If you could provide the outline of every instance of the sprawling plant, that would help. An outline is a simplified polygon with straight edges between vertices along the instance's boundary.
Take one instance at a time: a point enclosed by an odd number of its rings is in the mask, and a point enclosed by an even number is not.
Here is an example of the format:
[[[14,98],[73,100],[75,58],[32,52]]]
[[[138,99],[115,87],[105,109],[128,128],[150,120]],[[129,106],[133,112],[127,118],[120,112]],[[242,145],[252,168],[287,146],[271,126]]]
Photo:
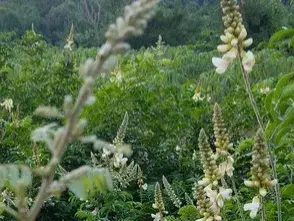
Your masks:
[[[106,43],[102,46],[97,55],[95,60],[89,59],[81,68],[80,73],[83,79],[83,83],[78,96],[74,102],[71,96],[66,96],[64,100],[63,113],[52,107],[41,107],[36,110],[36,114],[46,118],[52,118],[64,120],[66,125],[59,127],[57,123],[49,124],[35,130],[32,135],[33,142],[44,142],[50,151],[52,156],[49,162],[46,166],[32,170],[28,167],[23,165],[1,165],[0,170],[0,188],[5,187],[15,192],[15,209],[5,204],[1,203],[0,207],[1,211],[5,211],[19,220],[26,221],[32,221],[36,220],[44,202],[53,195],[58,195],[67,188],[83,199],[87,198],[97,191],[107,190],[111,188],[112,184],[109,173],[107,169],[93,169],[87,166],[83,166],[70,172],[56,180],[55,177],[56,170],[61,162],[68,145],[76,139],[89,143],[93,143],[96,149],[105,148],[116,154],[122,154],[123,150],[101,142],[94,136],[84,136],[82,135],[87,123],[86,119],[79,119],[80,114],[84,106],[91,104],[94,100],[92,93],[93,87],[95,80],[100,74],[108,71],[112,67],[115,54],[121,53],[129,49],[129,45],[125,42],[128,37],[141,35],[149,20],[154,14],[154,7],[158,1],[156,0],[140,0],[125,8],[125,12],[124,17],[119,17],[116,21],[116,23],[111,25],[106,33]],[[33,174],[41,177],[42,180],[40,188],[32,206],[29,209],[26,193],[27,188],[31,187]]]

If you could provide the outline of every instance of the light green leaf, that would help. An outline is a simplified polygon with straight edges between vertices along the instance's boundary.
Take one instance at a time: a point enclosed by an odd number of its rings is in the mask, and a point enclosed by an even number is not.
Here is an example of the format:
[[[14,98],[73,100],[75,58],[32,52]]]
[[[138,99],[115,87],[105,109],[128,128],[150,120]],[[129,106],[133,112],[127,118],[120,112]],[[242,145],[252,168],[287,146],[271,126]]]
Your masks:
[[[281,189],[282,198],[285,199],[290,199],[294,200],[294,184],[290,184],[285,186]]]
[[[82,200],[84,200],[97,193],[98,192],[103,192],[107,190],[111,190],[113,188],[112,183],[111,177],[109,171],[106,169],[94,169],[80,177],[73,180],[70,180],[68,187],[76,196]]]

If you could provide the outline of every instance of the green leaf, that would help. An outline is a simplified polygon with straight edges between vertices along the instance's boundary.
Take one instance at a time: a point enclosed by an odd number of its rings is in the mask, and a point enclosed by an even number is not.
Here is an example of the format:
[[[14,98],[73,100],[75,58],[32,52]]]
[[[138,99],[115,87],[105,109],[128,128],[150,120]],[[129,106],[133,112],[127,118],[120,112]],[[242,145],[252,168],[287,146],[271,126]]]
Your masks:
[[[286,199],[290,199],[294,200],[294,184],[290,184],[285,186],[281,189],[281,194],[283,199],[285,200]]]
[[[6,185],[12,189],[12,190],[16,190],[18,187],[19,181],[23,181],[21,182],[27,187],[31,185],[32,181],[32,177],[30,168],[26,166],[22,165],[14,165],[10,164],[12,165],[0,165],[0,190]]]
[[[294,35],[294,29],[287,29],[285,30],[281,30],[275,33],[274,34],[270,39],[269,42],[269,46],[272,47],[276,46],[278,42],[279,43],[281,41],[292,38]]]
[[[7,175],[6,168],[5,168],[2,166],[0,166],[0,193],[2,189],[5,185],[7,179]]]
[[[17,189],[17,182],[19,179],[20,174],[19,172],[19,168],[17,166],[13,165],[9,165],[7,166],[8,174],[7,178],[9,183],[9,184],[13,189]]]
[[[290,73],[282,77],[277,84],[275,89],[266,97],[265,103],[265,107],[270,117],[270,121],[267,126],[265,133],[267,138],[273,138],[274,145],[279,146],[285,144],[288,136],[294,128],[294,101],[293,103],[294,97],[294,73]]]
[[[112,183],[111,177],[109,171],[106,169],[94,169],[85,174],[77,179],[71,180],[67,187],[76,195],[76,196],[82,200],[86,200],[87,199],[98,192],[103,192],[107,190],[111,190],[113,188]]]

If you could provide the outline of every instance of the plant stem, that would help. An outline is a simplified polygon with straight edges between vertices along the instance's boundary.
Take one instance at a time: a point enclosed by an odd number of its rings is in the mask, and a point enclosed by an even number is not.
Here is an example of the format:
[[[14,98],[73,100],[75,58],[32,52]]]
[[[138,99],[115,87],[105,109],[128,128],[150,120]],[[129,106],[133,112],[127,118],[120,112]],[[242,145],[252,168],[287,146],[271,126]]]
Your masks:
[[[260,199],[261,203],[260,201],[261,207],[261,221],[266,221],[266,217],[265,208],[264,198],[261,196],[260,195]]]
[[[257,120],[260,127],[263,131],[264,133],[264,128],[261,116],[252,92],[248,74],[244,68],[242,64],[241,52],[239,48],[238,57],[238,59],[240,67],[246,90],[249,96],[250,102],[255,114]],[[282,221],[281,201],[280,187],[278,182],[277,183],[275,186],[275,191],[277,208],[278,216],[278,221]],[[276,162],[275,157],[272,152],[270,146],[271,145],[267,145],[267,149],[269,154],[270,162],[273,171],[273,175],[274,179],[278,180],[276,167],[275,160]]]
[[[242,221],[245,221],[245,219],[243,211],[241,204],[239,200],[239,196],[237,190],[234,178],[232,177],[231,176],[232,185],[236,200],[238,207],[239,213],[241,217]]]

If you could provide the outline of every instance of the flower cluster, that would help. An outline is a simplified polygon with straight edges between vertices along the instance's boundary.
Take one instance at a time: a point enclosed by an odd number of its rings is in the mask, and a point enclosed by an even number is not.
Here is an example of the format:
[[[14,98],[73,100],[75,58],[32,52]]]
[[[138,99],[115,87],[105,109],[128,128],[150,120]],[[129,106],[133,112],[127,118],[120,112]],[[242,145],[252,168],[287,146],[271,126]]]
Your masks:
[[[234,169],[233,164],[234,161],[232,156],[231,155],[228,151],[232,144],[229,143],[229,139],[222,115],[221,110],[221,109],[218,104],[215,104],[214,109],[213,121],[214,125],[213,126],[215,139],[216,139],[215,143],[216,151],[216,156],[217,160],[219,163],[219,171],[222,177],[226,174],[230,177],[232,177]]]
[[[152,206],[152,207],[158,211],[156,214],[151,214],[151,217],[154,218],[154,221],[165,221],[164,214],[167,214],[167,211],[165,211],[165,208],[163,200],[162,193],[160,188],[160,184],[157,182],[155,186],[154,196],[155,202]]]
[[[4,102],[0,103],[0,105],[6,109],[7,110],[9,111],[7,112],[11,112],[11,110],[13,107],[13,100],[11,99],[5,99]]]
[[[204,189],[204,186],[200,185],[196,185],[195,188],[195,198],[197,201],[197,209],[203,218],[196,220],[199,221],[205,221],[210,219],[211,220],[217,220],[214,218],[218,218],[220,220],[219,218],[214,216],[211,208],[212,204],[209,198],[208,198]]]
[[[74,27],[72,23],[71,27],[70,32],[68,36],[66,42],[67,40],[67,43],[64,47],[64,49],[68,49],[68,50],[72,51],[72,46],[74,43]]]
[[[140,189],[142,189],[140,188],[144,189],[144,185],[146,186],[146,190],[147,188],[147,183],[146,185],[144,184],[143,177],[143,173],[141,168],[138,164],[138,179],[137,183]]]
[[[216,68],[216,72],[220,74],[224,73],[235,58],[240,57],[242,60],[242,64],[243,68],[247,73],[251,72],[253,67],[255,63],[255,59],[253,54],[251,51],[245,52],[245,48],[249,47],[253,42],[252,37],[246,40],[247,32],[245,27],[242,22],[243,22],[241,13],[239,11],[239,7],[236,2],[237,1],[231,0],[221,0],[221,6],[223,14],[222,20],[225,28],[224,34],[220,37],[223,43],[217,47],[218,51],[224,54],[222,58],[213,57],[212,61]]]
[[[252,203],[244,204],[244,210],[246,211],[250,210],[251,211],[250,215],[253,219],[255,217],[259,208],[260,198],[265,196],[267,193],[267,188],[271,187],[277,184],[277,180],[271,180],[271,173],[269,163],[269,158],[265,138],[262,129],[259,129],[256,134],[255,139],[252,155],[252,159],[251,164],[252,164],[251,171],[252,176],[251,181],[247,180],[244,182],[246,186],[251,187],[257,187],[259,190],[259,195],[253,198]]]
[[[223,188],[224,187],[219,186],[219,181],[221,178],[221,174],[216,160],[218,155],[213,153],[210,146],[208,142],[208,138],[203,129],[201,129],[199,137],[199,145],[201,157],[201,162],[204,168],[204,178],[198,182],[198,186],[196,187],[196,191],[195,195],[197,200],[198,209],[203,218],[199,219],[199,221],[215,221],[222,220],[221,213],[221,209],[224,205],[224,201],[231,197],[232,190]]]
[[[194,94],[192,98],[195,102],[207,100],[205,101],[209,102],[211,99],[211,98],[209,94],[205,95],[204,93],[204,96],[201,92],[201,89],[198,87],[197,86],[194,92]]]
[[[116,146],[122,145],[124,142],[124,140],[126,132],[128,126],[129,118],[127,111],[124,116],[123,120],[119,128],[116,136],[114,140],[113,139],[113,144]]]
[[[217,187],[220,176],[216,162],[216,158],[212,151],[208,142],[208,139],[206,134],[204,130],[202,128],[199,135],[199,146],[201,157],[201,162],[204,168],[204,178],[200,181],[199,181],[201,185],[205,185],[206,186],[210,184],[211,184]]]

